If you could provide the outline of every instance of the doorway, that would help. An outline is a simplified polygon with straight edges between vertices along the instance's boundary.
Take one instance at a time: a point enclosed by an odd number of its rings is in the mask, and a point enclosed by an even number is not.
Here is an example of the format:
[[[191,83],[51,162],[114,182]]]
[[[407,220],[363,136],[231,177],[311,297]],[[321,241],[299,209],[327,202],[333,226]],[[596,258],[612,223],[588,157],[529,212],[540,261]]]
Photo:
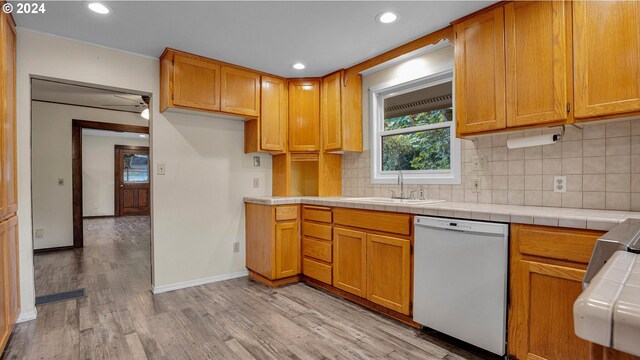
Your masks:
[[[50,79],[32,78],[31,85],[32,141],[31,146],[32,164],[33,241],[36,300],[40,310],[51,309],[47,304],[84,296],[91,298],[107,288],[122,290],[122,279],[126,279],[128,291],[147,292],[151,281],[151,230],[150,223],[151,175],[149,122],[150,95],[104,88],[99,86]],[[144,159],[137,152],[135,161],[129,161],[128,181],[145,188],[136,204],[136,216],[125,216],[133,213],[129,210],[116,217],[115,156],[118,146],[142,147]]]
[[[119,133],[126,133],[139,134],[148,137],[149,131],[148,126],[143,126],[123,124],[107,123],[74,119],[72,122],[72,178],[73,200],[73,247],[80,248],[84,246],[84,227],[83,223],[85,216],[85,209],[83,175],[83,131],[88,129]],[[120,181],[115,179],[118,175],[118,162],[114,161],[114,185],[118,188],[114,190],[114,196],[113,201],[114,205],[113,216],[119,216],[120,201],[119,197],[120,189]],[[149,197],[146,203],[146,214],[148,215],[150,206],[149,165],[148,158],[149,150],[146,146],[147,164],[146,195]],[[145,213],[135,214],[142,215]]]
[[[116,145],[115,148],[114,170],[115,176],[114,182],[115,186],[115,216],[140,215],[149,215],[150,209],[149,157],[149,147],[130,145]]]

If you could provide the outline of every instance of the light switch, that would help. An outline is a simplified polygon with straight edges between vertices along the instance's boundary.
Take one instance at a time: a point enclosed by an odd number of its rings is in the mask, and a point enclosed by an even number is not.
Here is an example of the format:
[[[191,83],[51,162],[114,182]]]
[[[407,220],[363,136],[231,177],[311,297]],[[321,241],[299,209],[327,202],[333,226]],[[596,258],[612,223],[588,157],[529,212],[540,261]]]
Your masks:
[[[158,163],[157,166],[157,174],[160,175],[165,175],[166,173],[166,164],[164,163]]]
[[[44,230],[42,229],[36,229],[35,234],[36,238],[43,238],[44,236]]]
[[[258,177],[254,177],[253,180],[253,188],[258,188],[260,187],[259,183],[259,179]]]
[[[256,167],[260,167],[260,157],[258,156],[254,156],[253,159],[253,166]]]
[[[62,178],[58,178],[58,186],[64,186],[64,179]]]

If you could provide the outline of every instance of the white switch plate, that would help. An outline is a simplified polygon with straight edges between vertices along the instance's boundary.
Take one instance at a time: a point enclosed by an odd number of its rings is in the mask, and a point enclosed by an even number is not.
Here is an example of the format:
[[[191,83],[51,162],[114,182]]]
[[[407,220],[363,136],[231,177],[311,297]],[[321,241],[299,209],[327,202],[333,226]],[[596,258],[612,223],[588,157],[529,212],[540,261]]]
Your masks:
[[[259,179],[258,177],[254,177],[253,180],[253,188],[259,188],[260,186]]]
[[[93,203],[93,209],[98,209],[98,203]]]
[[[235,253],[239,253],[240,249],[240,245],[239,242],[235,242],[234,244],[233,242],[233,252]]]
[[[164,163],[158,163],[157,166],[157,174],[160,175],[165,175],[166,173],[166,164]]]
[[[481,156],[473,156],[472,159],[473,166],[473,170],[478,171],[484,171],[488,169],[488,157],[483,155],[479,155]]]
[[[58,178],[58,186],[64,186],[64,179],[62,178]]]
[[[253,159],[253,166],[256,167],[260,167],[261,160],[259,156],[254,156]]]
[[[566,176],[554,176],[554,192],[561,193],[565,193],[567,190],[567,181]]]
[[[36,229],[35,233],[35,237],[38,238],[43,238],[44,236],[44,230],[42,229]]]

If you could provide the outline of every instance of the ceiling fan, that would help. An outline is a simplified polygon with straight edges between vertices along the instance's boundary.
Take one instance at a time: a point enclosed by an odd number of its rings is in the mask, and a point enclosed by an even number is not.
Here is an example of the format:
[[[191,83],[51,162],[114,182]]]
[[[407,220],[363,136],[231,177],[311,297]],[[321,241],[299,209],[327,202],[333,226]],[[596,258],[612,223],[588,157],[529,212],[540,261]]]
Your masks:
[[[136,97],[139,96],[141,100],[132,99],[124,96],[116,95],[112,95],[115,97],[129,101],[134,103],[136,104],[103,104],[100,106],[111,107],[132,107],[136,109],[137,110],[142,110],[148,108],[149,100],[149,96],[143,96],[135,95]]]

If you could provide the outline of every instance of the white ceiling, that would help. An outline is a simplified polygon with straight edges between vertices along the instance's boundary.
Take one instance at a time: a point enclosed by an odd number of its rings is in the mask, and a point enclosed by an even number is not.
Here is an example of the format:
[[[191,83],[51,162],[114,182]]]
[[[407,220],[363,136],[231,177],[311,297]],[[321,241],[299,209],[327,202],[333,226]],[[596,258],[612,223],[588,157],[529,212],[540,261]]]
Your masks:
[[[98,88],[85,86],[81,86],[53,81],[38,79],[32,79],[32,100],[74,105],[112,110],[125,111],[135,113],[141,113],[147,106],[140,95],[126,94]]]
[[[14,14],[17,26],[158,58],[166,46],[287,77],[320,76],[338,69],[348,67],[448,25],[451,21],[489,5],[495,1],[287,1],[280,2],[256,1],[114,1],[103,2],[112,10],[107,16],[91,13],[81,1],[47,1],[45,14]],[[376,15],[387,10],[396,11],[400,17],[396,24],[380,24],[375,19]],[[291,69],[290,64],[302,61],[308,68],[301,71]]]

